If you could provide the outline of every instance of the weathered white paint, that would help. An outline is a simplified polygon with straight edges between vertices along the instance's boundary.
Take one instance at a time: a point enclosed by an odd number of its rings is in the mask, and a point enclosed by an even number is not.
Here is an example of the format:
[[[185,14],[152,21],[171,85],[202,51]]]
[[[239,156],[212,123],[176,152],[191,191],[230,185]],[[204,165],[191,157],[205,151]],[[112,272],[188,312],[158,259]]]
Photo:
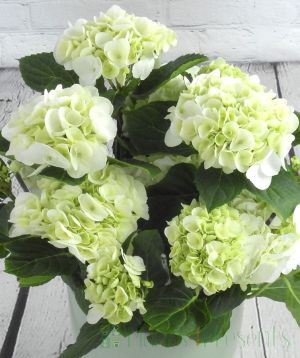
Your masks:
[[[68,21],[73,21],[81,17],[90,18],[114,4],[118,4],[130,12],[162,22],[176,31],[179,39],[179,46],[171,53],[167,55],[167,59],[185,52],[201,51],[211,56],[222,56],[231,60],[288,61],[300,60],[300,2],[296,0],[282,1],[278,0],[162,0],[19,0],[0,0],[0,66],[7,67],[16,66],[18,58],[35,52],[46,51],[52,51],[58,34],[66,27]]]
[[[60,354],[72,340],[69,311],[67,289],[59,277],[42,286],[31,288],[16,344],[13,358],[31,358],[35,357],[48,358],[58,358]]]
[[[20,78],[19,73],[15,70],[6,70],[0,69],[0,127],[1,129],[6,122],[11,112],[22,102],[32,94],[31,90],[25,87]],[[0,293],[1,291],[0,300],[0,347],[2,346],[10,321],[11,315],[12,315],[18,292],[18,283],[14,277],[3,272],[4,268],[4,264],[3,260],[0,260]]]

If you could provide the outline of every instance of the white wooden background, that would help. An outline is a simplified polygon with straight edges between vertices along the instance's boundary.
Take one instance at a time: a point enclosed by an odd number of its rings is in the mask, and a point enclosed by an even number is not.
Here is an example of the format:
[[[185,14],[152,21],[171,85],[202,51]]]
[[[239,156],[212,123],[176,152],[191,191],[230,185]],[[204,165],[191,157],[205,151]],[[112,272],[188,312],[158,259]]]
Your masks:
[[[67,292],[65,285],[58,278],[43,286],[30,289],[28,298],[14,351],[13,358],[56,358],[73,339],[70,327]],[[235,339],[238,345],[238,350],[234,358],[300,358],[300,330],[283,304],[277,303],[267,299],[260,298],[245,303],[243,322],[240,332],[236,332]],[[285,63],[271,64],[267,63],[251,64],[244,63],[240,66],[250,73],[259,75],[263,84],[277,92],[282,93],[296,109],[300,110],[300,63]],[[22,102],[32,95],[32,91],[24,86],[17,69],[1,69],[0,74],[0,127],[2,127],[12,111]],[[18,286],[16,280],[3,272],[3,262],[0,261],[0,348],[4,341],[18,293]]]

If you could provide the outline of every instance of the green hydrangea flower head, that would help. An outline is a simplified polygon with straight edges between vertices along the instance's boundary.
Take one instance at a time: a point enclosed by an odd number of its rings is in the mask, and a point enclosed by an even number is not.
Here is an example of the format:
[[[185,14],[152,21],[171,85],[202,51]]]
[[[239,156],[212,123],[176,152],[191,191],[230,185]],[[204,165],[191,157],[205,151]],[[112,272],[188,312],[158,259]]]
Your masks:
[[[224,60],[219,59],[204,67],[200,72],[180,95],[176,106],[170,108],[168,118],[171,123],[165,137],[165,144],[171,147],[176,146],[183,142],[194,147],[203,161],[206,169],[211,167],[220,168],[226,173],[230,173],[236,170],[246,174],[256,187],[263,190],[270,185],[272,176],[276,175],[284,164],[284,159],[290,149],[294,137],[293,132],[297,129],[299,122],[292,107],[288,106],[285,100],[277,98],[273,92],[267,90],[261,85],[257,76],[250,76],[234,66],[227,64]]]
[[[231,202],[208,212],[204,204],[195,200],[189,205],[184,205],[180,214],[169,222],[165,230],[165,234],[171,246],[170,263],[172,273],[183,278],[187,286],[193,288],[201,287],[206,295],[211,295],[229,288],[234,284],[239,284],[243,290],[250,284],[272,283],[283,273],[288,273],[300,264],[300,237],[292,218],[283,222],[276,216],[269,227],[266,223],[273,217],[272,211],[266,204],[258,200],[245,190]]]
[[[180,214],[171,221],[165,230],[165,234],[171,246],[170,259],[170,264],[172,273],[183,278],[187,286],[193,288],[202,287],[206,295],[210,295],[220,291],[224,291],[240,280],[243,274],[247,260],[247,253],[244,248],[245,239],[250,235],[256,235],[260,236],[269,229],[264,223],[263,217],[245,213],[241,215],[240,211],[233,207],[227,204],[220,207],[216,208],[209,213],[204,204],[194,200],[191,205],[183,205],[183,209]]]
[[[28,166],[38,165],[37,173],[49,165],[66,170],[71,177],[78,178],[88,173],[100,170],[105,167],[112,141],[115,137],[117,130],[116,121],[112,118],[113,106],[109,100],[99,96],[96,88],[90,87],[84,87],[76,84],[66,89],[59,86],[50,92],[45,91],[44,95],[34,97],[26,104],[19,107],[2,130],[2,136],[11,142],[7,155],[13,156],[17,160]]]
[[[69,185],[52,178],[41,178],[37,180],[37,188],[36,193],[22,193],[16,199],[15,206],[11,213],[10,220],[13,224],[10,232],[11,237],[28,234],[41,236],[48,239],[50,243],[59,248],[68,248],[70,252],[83,262],[93,262],[98,258],[99,254],[111,246],[119,248],[129,235],[137,229],[137,221],[141,218],[148,219],[147,195],[143,185],[125,172],[121,167],[107,165],[104,170],[91,175],[79,185]]]
[[[63,65],[68,70],[73,70],[79,75],[81,85],[95,85],[96,80],[102,76],[106,79],[111,80],[116,80],[120,85],[124,85],[129,75],[144,80],[159,61],[163,53],[166,52],[177,43],[175,33],[163,25],[152,21],[144,17],[139,17],[129,14],[118,6],[112,6],[106,13],[102,13],[91,21],[80,19],[73,25],[66,29],[59,39],[54,52],[54,56],[57,62]]]
[[[88,277],[85,281],[85,296],[87,300],[91,302],[90,309],[86,320],[91,324],[97,323],[102,318],[107,319],[111,324],[115,325],[124,322],[128,322],[132,319],[134,311],[138,310],[143,315],[146,311],[144,304],[147,288],[152,287],[152,282],[142,280],[140,276],[145,269],[143,259],[137,256],[129,256],[122,253],[122,259],[119,255],[119,251],[111,247],[111,252],[101,256],[96,262],[88,266]]]

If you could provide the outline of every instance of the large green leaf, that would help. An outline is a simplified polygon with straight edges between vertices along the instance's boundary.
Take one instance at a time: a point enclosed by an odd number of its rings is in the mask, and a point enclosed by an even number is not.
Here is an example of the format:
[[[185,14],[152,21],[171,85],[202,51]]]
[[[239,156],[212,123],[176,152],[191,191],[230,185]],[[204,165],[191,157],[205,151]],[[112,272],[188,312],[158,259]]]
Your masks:
[[[226,313],[222,315],[217,317],[213,317],[196,335],[189,337],[194,340],[198,343],[205,343],[214,342],[218,340],[223,337],[230,327],[230,319],[232,314],[231,311]]]
[[[61,84],[63,87],[67,87],[71,86],[79,81],[77,76],[74,71],[69,71],[65,70],[63,66],[57,64],[54,58],[53,53],[40,53],[21,58],[19,65],[23,80],[29,87],[36,91],[40,92],[44,92],[45,89],[50,90],[54,89],[57,85]]]
[[[293,212],[295,208],[300,202],[300,184],[297,180],[294,174],[283,169],[282,169],[279,174],[272,178],[272,182],[269,188],[265,190],[260,190],[256,188],[248,181],[247,186],[248,190],[255,194],[257,197],[266,202],[274,209],[274,211],[284,219],[287,219]]]
[[[176,346],[180,344],[182,340],[182,337],[177,335],[166,334],[162,334],[158,332],[154,332],[147,336],[147,338],[148,342],[152,345],[160,345],[166,347],[172,347]]]
[[[52,280],[55,277],[52,275],[48,276],[37,276],[27,277],[21,278],[23,277],[18,278],[19,285],[22,287],[30,287],[35,286],[42,285]]]
[[[207,298],[207,303],[209,311],[212,317],[218,317],[230,312],[241,304],[247,297],[248,291],[242,291],[239,285],[233,285],[232,287],[223,292],[220,292]]]
[[[186,145],[182,144],[176,147],[170,147],[166,146],[164,141],[165,135],[170,125],[170,121],[165,119],[169,109],[175,102],[153,102],[124,113],[124,119],[125,127],[131,143],[134,147],[137,153],[145,155],[159,152],[177,154],[187,156],[194,153],[194,149]]]
[[[145,321],[149,325],[150,330],[154,330],[164,334],[173,334],[181,336],[190,336],[195,334],[209,321],[209,316],[205,302],[197,300],[197,295],[195,291],[186,287],[182,281],[178,280],[170,285],[163,287],[153,288],[148,295],[146,299],[147,313],[143,316]]]
[[[141,169],[149,173],[153,177],[159,174],[161,171],[158,167],[150,163],[134,159],[125,159],[121,160],[114,158],[110,157],[109,156],[108,161],[110,164],[114,164],[123,167],[128,168]]]
[[[266,297],[273,300],[285,303],[287,308],[291,313],[297,322],[300,327],[300,269],[293,271],[287,275],[281,275],[281,277],[273,283],[269,284],[258,285],[252,286],[252,295],[248,297],[256,296],[261,297]]]
[[[157,230],[147,230],[139,233],[134,239],[133,243],[134,249],[133,254],[142,257],[146,266],[146,272],[143,276],[144,279],[154,281],[155,285],[164,285],[168,280],[169,276],[162,264],[162,256],[164,253],[164,245],[161,236]]]
[[[92,325],[85,323],[82,327],[75,343],[68,346],[65,351],[61,354],[59,358],[80,358],[88,353],[102,344],[102,343],[108,336],[111,332],[114,327],[105,320],[101,320],[99,323]]]
[[[145,223],[144,228],[155,229],[159,228],[162,229],[166,226],[166,222],[179,214],[183,204],[190,204],[193,199],[199,196],[198,192],[194,183],[196,168],[190,164],[178,164],[171,168],[163,180],[156,184],[151,186],[147,189],[150,220]]]
[[[67,275],[73,273],[77,266],[77,260],[70,254],[66,250],[58,249],[48,243],[46,240],[35,237],[23,237],[16,240],[9,241],[4,245],[10,253],[9,257],[6,258],[5,263],[5,272],[16,275],[19,278],[25,278],[39,276],[46,276]]]
[[[237,195],[238,195],[245,186],[244,177],[239,172],[235,172],[231,174],[225,174],[221,169],[217,169],[211,168],[205,170],[203,166],[201,166],[196,173],[195,182],[200,195],[205,202],[206,206],[209,211],[230,201]]]
[[[179,57],[175,60],[168,63],[157,69],[154,69],[151,73],[145,80],[140,83],[135,92],[135,96],[144,97],[150,94],[156,90],[170,80],[183,73],[190,68],[203,62],[209,60],[206,56],[199,54],[187,54]]]
[[[58,180],[70,185],[78,185],[84,181],[85,180],[85,176],[80,178],[74,178],[70,177],[64,169],[56,167],[52,167],[50,166],[41,171],[40,176],[44,176],[52,178],[58,179]]]

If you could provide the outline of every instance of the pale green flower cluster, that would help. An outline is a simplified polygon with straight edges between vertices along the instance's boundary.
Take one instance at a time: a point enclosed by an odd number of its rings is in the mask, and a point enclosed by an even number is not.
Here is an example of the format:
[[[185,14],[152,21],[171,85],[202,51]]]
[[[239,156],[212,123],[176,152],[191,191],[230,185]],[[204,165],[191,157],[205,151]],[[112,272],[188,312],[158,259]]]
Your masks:
[[[73,69],[79,76],[81,85],[94,85],[97,79],[102,76],[109,80],[116,80],[119,84],[124,85],[127,77],[130,73],[136,78],[145,79],[150,73],[164,52],[168,51],[170,47],[176,45],[176,37],[174,32],[163,25],[154,22],[144,17],[139,17],[129,14],[118,6],[112,6],[106,13],[102,13],[92,21],[88,21],[81,19],[64,31],[57,44],[54,54],[56,61],[60,64],[64,65],[67,70]]]
[[[292,108],[288,106],[285,100],[277,98],[273,92],[267,92],[264,87],[260,84],[257,76],[250,76],[233,66],[220,59],[203,68],[200,72],[180,95],[176,106],[170,108],[167,118],[172,122],[165,136],[165,144],[171,147],[176,146],[183,142],[194,147],[203,161],[206,169],[211,167],[220,168],[227,174],[237,170],[243,173],[247,171],[247,176],[258,189],[265,189],[270,185],[272,176],[276,175],[284,164],[284,159],[290,149],[294,138],[292,134],[298,127],[298,119]]]
[[[89,175],[89,179],[84,181],[79,185],[69,185],[54,179],[42,178],[37,180],[37,193],[22,193],[16,198],[15,207],[11,214],[10,220],[13,224],[9,235],[13,237],[27,234],[40,236],[48,239],[50,243],[59,248],[68,248],[70,252],[83,262],[94,262],[104,252],[113,246],[119,249],[128,236],[137,229],[137,222],[139,218],[148,219],[148,211],[146,191],[143,185],[132,177],[126,174],[122,168],[109,165],[102,171]]]
[[[2,131],[2,136],[11,142],[7,155],[13,156],[17,160],[29,166],[38,165],[37,173],[48,166],[63,168],[71,177],[78,178],[90,173],[102,169],[106,164],[110,143],[115,137],[117,130],[116,122],[112,117],[113,107],[110,101],[103,97],[99,97],[98,92],[95,88],[75,85],[64,89],[60,86],[49,92],[45,91],[44,95],[35,97],[28,103],[19,107]]]
[[[144,304],[144,300],[147,288],[151,288],[153,283],[141,280],[140,275],[146,269],[142,259],[137,256],[130,256],[123,254],[120,258],[119,252],[115,247],[110,247],[105,254],[101,256],[97,262],[93,263],[88,266],[88,277],[85,281],[86,288],[84,297],[92,303],[88,314],[87,321],[91,324],[98,322],[101,318],[105,318],[112,324],[118,324],[122,322],[128,322],[132,319],[134,311],[138,310],[143,315],[146,311]]]
[[[300,264],[299,250],[300,244],[300,235],[296,232],[294,224],[290,222],[286,224],[278,223],[275,230],[275,221],[271,227],[266,224],[272,213],[270,209],[247,192],[243,192],[230,203],[214,209],[209,213],[204,204],[195,200],[189,205],[184,205],[180,214],[169,222],[165,230],[165,234],[171,246],[170,259],[171,270],[174,275],[182,277],[188,287],[194,288],[201,287],[206,295],[211,295],[229,288],[234,284],[239,284],[244,289],[249,284],[256,284],[275,281],[281,273],[287,273]]]

